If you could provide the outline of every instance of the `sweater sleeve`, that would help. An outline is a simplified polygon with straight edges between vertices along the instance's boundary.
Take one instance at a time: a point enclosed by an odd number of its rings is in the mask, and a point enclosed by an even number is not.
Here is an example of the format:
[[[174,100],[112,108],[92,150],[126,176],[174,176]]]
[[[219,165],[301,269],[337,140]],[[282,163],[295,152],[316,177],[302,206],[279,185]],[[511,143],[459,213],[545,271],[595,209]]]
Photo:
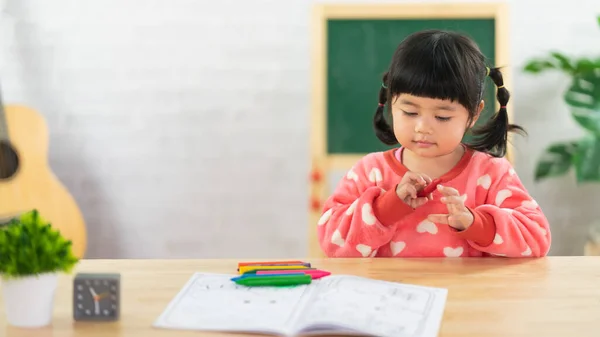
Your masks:
[[[362,159],[343,177],[332,194],[326,201],[323,207],[323,212],[316,227],[321,248],[328,257],[372,257],[376,255],[378,248],[390,242],[395,233],[398,220],[413,210],[396,195],[395,189],[396,183],[386,192],[380,185],[388,178],[381,175],[385,172],[377,161],[367,156]]]
[[[478,178],[477,188],[488,188],[486,200],[484,204],[470,209],[474,216],[474,222],[468,229],[456,234],[468,240],[471,246],[483,252],[498,256],[515,257],[541,257],[547,255],[551,242],[551,235],[548,221],[540,207],[528,193],[508,161],[503,160],[490,167],[489,172]]]

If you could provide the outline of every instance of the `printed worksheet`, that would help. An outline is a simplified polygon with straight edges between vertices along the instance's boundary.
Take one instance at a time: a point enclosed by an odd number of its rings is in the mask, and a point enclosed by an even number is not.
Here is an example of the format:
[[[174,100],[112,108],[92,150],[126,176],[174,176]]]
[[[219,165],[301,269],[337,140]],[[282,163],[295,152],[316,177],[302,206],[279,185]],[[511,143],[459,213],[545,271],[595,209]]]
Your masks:
[[[443,315],[447,294],[447,289],[418,286],[345,275],[334,275],[315,280],[311,284],[292,287],[250,287],[238,285],[230,279],[235,275],[195,273],[158,318],[153,326],[157,328],[259,333],[287,336],[296,336],[327,333],[337,333],[391,337],[432,337],[437,336]]]

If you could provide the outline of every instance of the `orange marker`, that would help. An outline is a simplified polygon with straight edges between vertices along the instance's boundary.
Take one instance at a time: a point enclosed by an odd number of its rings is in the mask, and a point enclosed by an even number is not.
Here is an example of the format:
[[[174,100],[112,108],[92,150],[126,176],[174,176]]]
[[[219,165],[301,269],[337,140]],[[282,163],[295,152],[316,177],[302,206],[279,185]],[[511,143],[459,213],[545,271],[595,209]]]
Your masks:
[[[256,272],[256,275],[266,275],[289,274],[306,274],[310,275],[312,279],[318,279],[331,274],[331,273],[326,271],[320,270],[311,269],[307,270],[299,269],[293,269],[291,270],[287,269],[285,270],[260,270]]]

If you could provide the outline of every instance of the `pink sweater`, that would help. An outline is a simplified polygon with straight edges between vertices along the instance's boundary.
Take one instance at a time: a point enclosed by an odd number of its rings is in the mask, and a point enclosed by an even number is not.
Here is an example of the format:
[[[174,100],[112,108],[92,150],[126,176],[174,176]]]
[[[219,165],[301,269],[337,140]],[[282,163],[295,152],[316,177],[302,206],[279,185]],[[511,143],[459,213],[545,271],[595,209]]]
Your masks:
[[[465,204],[474,215],[474,222],[467,230],[459,231],[447,225],[433,223],[427,220],[428,214],[447,213],[447,207],[439,201],[440,191],[433,192],[433,200],[414,210],[396,196],[395,188],[407,169],[401,162],[398,155],[401,148],[374,153],[365,156],[348,172],[324,205],[322,215],[318,223],[318,239],[325,254],[330,257],[474,257],[484,256],[535,257],[545,256],[549,251],[551,236],[548,221],[537,203],[532,199],[516,174],[509,161],[503,158],[495,158],[484,153],[468,150],[458,164],[449,172],[440,178],[442,184],[456,189],[466,197]]]

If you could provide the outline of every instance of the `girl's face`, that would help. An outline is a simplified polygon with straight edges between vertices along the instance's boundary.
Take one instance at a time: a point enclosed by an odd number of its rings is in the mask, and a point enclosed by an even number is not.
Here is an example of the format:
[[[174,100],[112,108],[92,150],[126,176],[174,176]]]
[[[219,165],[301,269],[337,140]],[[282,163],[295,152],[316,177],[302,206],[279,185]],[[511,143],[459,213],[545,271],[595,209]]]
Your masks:
[[[457,102],[447,100],[419,97],[406,94],[402,94],[392,99],[393,128],[396,138],[402,146],[420,156],[432,158],[450,154],[459,146],[466,130],[474,125],[483,107],[483,100],[480,104],[479,108],[472,122],[468,125],[469,113],[466,108]]]

